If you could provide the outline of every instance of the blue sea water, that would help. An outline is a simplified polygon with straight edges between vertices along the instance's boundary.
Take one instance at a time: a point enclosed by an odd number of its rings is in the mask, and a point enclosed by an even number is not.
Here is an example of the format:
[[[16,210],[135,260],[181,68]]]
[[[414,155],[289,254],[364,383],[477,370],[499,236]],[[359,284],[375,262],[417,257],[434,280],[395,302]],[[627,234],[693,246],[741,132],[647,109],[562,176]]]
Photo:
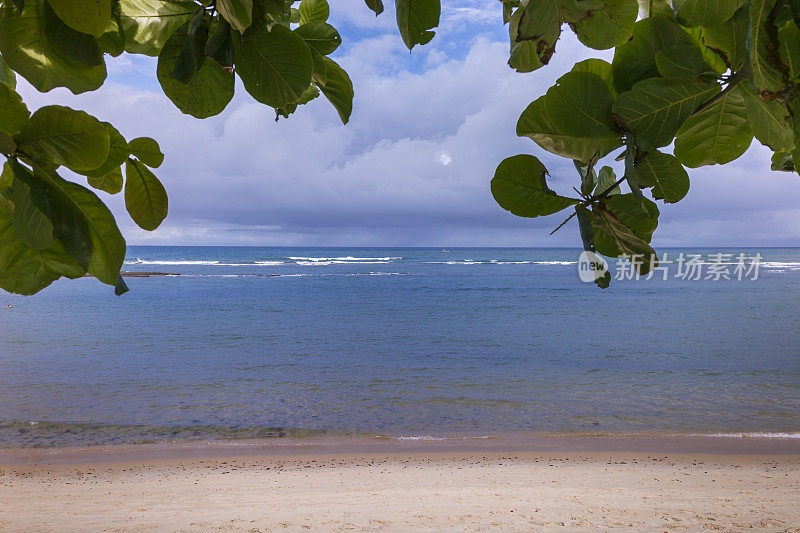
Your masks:
[[[61,280],[32,298],[0,293],[0,326],[0,447],[311,434],[322,432],[392,435],[484,435],[518,433],[739,433],[800,434],[800,249],[666,250],[668,255],[725,253],[763,256],[757,279],[701,280],[666,279],[614,281],[606,291],[578,279],[575,249],[501,249],[177,247],[130,247],[124,270],[181,274],[127,279],[131,292],[121,297],[94,279]]]

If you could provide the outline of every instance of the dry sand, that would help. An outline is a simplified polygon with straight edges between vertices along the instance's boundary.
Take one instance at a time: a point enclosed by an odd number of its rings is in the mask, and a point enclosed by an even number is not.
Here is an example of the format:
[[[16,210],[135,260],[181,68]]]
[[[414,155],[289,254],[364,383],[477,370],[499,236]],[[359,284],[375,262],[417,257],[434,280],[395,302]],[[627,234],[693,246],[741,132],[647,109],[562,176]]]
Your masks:
[[[457,448],[412,446],[353,452],[351,448],[284,449],[278,453],[256,449],[223,448],[168,454],[162,448],[133,454],[130,450],[72,453],[0,452],[0,531],[341,531],[484,531],[587,531],[610,530],[647,531],[800,531],[800,455],[791,453],[760,455],[749,453],[657,453],[634,451],[496,451],[489,447],[460,452]]]

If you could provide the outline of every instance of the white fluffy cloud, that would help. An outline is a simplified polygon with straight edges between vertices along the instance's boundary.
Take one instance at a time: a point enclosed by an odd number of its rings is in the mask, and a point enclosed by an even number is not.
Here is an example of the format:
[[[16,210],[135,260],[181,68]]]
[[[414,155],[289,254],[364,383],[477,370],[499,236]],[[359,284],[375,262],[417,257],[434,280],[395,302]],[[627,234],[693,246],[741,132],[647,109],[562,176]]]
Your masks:
[[[106,196],[131,243],[192,244],[427,245],[577,245],[576,232],[569,227],[553,237],[546,235],[561,219],[518,220],[495,205],[488,188],[495,166],[506,156],[527,152],[539,156],[550,170],[553,187],[566,193],[577,180],[570,163],[541,151],[535,144],[514,134],[516,120],[521,111],[586,52],[572,37],[564,37],[552,64],[532,74],[517,74],[506,66],[508,44],[502,40],[497,6],[474,0],[451,3],[444,11],[440,34],[430,45],[408,52],[392,27],[391,12],[375,19],[359,0],[344,0],[335,4],[336,24],[344,28],[346,44],[336,58],[350,73],[356,88],[355,108],[350,125],[343,127],[325,99],[315,100],[288,119],[275,122],[272,110],[254,102],[238,85],[237,96],[222,115],[201,121],[180,114],[153,82],[154,60],[139,57],[114,59],[110,65],[110,81],[98,92],[75,96],[59,89],[42,96],[22,82],[20,88],[31,107],[55,102],[86,110],[117,125],[128,138],[146,134],[157,138],[168,158],[158,172],[170,194],[170,216],[160,230],[150,233],[135,229],[118,198]],[[693,170],[690,197],[675,206],[662,206],[662,226],[655,235],[657,245],[713,244],[798,244],[800,213],[792,200],[800,190],[798,176],[770,172],[767,151],[755,146],[734,165]]]

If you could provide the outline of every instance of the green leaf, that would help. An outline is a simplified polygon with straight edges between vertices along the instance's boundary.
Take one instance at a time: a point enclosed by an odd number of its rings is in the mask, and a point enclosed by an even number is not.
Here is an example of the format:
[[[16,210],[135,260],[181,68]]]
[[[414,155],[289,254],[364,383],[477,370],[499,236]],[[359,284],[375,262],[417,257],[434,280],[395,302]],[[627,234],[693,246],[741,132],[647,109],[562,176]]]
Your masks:
[[[84,112],[60,106],[45,106],[36,111],[30,118],[23,129],[14,139],[20,151],[37,160],[43,160],[66,166],[75,171],[84,171],[98,168],[105,162],[108,156],[110,143],[108,131],[100,121]]]
[[[523,154],[507,158],[500,163],[491,182],[491,190],[494,198],[501,207],[517,216],[531,218],[553,214],[579,202],[575,199],[560,196],[548,188],[545,177],[547,171],[543,164],[534,156]]]
[[[594,244],[598,253],[611,257],[619,257],[626,255],[638,259],[633,263],[640,274],[647,274],[651,268],[659,263],[655,252],[645,240],[638,236],[618,219],[609,211],[601,206],[594,206],[591,224],[594,234]]]
[[[638,16],[639,8],[636,0],[606,0],[604,8],[590,13],[572,25],[580,41],[588,47],[599,50],[611,48],[628,41],[632,36],[634,25]]]
[[[384,7],[382,1],[383,0],[365,0],[366,5],[374,12],[376,16],[380,15],[384,11]]]
[[[122,27],[125,37],[125,52],[143,54],[151,56],[158,56],[166,42],[178,28],[190,21],[198,6],[194,2],[182,1],[144,0],[119,0],[121,13]]]
[[[755,137],[763,144],[769,147],[774,151],[787,151],[792,149],[795,145],[790,113],[778,100],[765,100],[760,97],[756,88],[751,82],[746,81],[739,84],[743,95],[748,117]]]
[[[678,159],[671,155],[655,151],[651,151],[646,153],[636,161],[635,166],[639,186],[643,188],[652,187],[652,194],[655,199],[661,199],[668,203],[676,203],[685,197],[689,190],[690,186],[689,176]]]
[[[715,74],[703,59],[701,50],[695,46],[682,44],[677,44],[656,52],[656,62],[657,68],[661,76],[667,78],[681,78],[697,80],[700,75],[705,74],[715,77]]]
[[[614,130],[615,126],[611,112],[614,99],[606,83],[600,76],[587,72],[569,72],[560,78],[547,92],[547,116],[558,131],[570,136],[596,138],[602,139],[611,137],[615,135]]]
[[[70,42],[70,35],[74,37],[76,33],[64,24],[54,15],[48,17],[46,12],[52,12],[43,0],[28,0],[23,11],[19,14],[14,6],[4,3],[0,9],[0,52],[7,65],[30,82],[39,92],[46,92],[56,87],[65,87],[75,94],[93,90],[101,86],[106,77],[106,69],[99,52],[99,47],[93,49],[92,44],[98,45],[91,36],[85,35]],[[57,38],[59,42],[53,42],[52,38]]]
[[[672,18],[675,15],[669,0],[638,0],[642,16],[645,17],[663,16]]]
[[[300,24],[303,25],[313,22],[321,23],[325,23],[328,19],[330,12],[329,6],[327,0],[301,0],[298,10],[300,15]]]
[[[715,84],[711,85],[695,81],[657,78],[652,78],[637,83],[632,90],[620,94],[614,104],[613,109],[620,124],[635,135],[638,145],[641,149],[650,150],[670,144],[681,125],[704,102],[720,91],[720,87]]]
[[[560,0],[544,1],[538,1],[522,0],[519,7],[511,17],[509,30],[512,44],[527,41],[536,42],[539,49],[553,49],[561,32],[561,26],[563,22],[563,15],[561,11],[561,4]]]
[[[88,176],[87,179],[89,185],[96,189],[101,190],[110,194],[117,194],[122,191],[123,185],[123,177],[121,167],[118,166],[105,174],[97,176]]]
[[[643,197],[642,203],[637,196],[631,193],[610,196],[602,200],[602,206],[623,224],[634,232],[634,234],[649,243],[652,239],[652,235],[658,226],[658,218],[660,214],[656,204],[650,200]]]
[[[310,22],[301,25],[293,32],[303,38],[307,45],[323,55],[328,55],[335,51],[341,45],[342,40],[337,30],[328,24],[323,22]]]
[[[788,68],[790,78],[796,80],[800,75],[800,29],[794,21],[788,21],[779,31],[780,51],[783,62]]]
[[[313,48],[309,48],[311,53],[313,66],[312,69],[312,81],[322,86],[327,82],[327,72],[325,60],[326,58],[319,52]]]
[[[111,5],[111,16],[108,20],[104,32],[97,39],[99,45],[102,51],[116,57],[120,55],[124,52],[125,42],[125,36],[122,27],[122,23],[119,0],[112,0]]]
[[[784,171],[791,172],[795,171],[795,166],[790,152],[781,151],[779,152],[775,152],[771,158],[771,170],[776,171]]]
[[[45,36],[64,59],[89,68],[104,64],[101,50],[97,40],[93,36],[76,31],[64,23],[51,8],[49,3],[45,2],[44,6]]]
[[[16,78],[14,73],[6,64],[0,55],[0,84],[4,85],[8,87],[12,90],[16,88]]]
[[[749,12],[746,7],[738,10],[731,19],[724,23],[703,28],[701,34],[702,43],[722,58],[726,65],[737,71],[745,61],[747,56],[746,42],[749,29]]]
[[[183,26],[176,31],[163,47],[159,56],[157,70],[157,77],[166,96],[184,113],[199,118],[205,118],[216,115],[222,112],[233,97],[234,91],[234,75],[213,61],[204,61],[201,68],[190,79],[187,83],[182,83],[171,77],[179,56],[183,48],[184,35],[188,26]]]
[[[47,0],[53,10],[63,22],[73,29],[79,32],[99,37],[105,30],[108,20],[111,16],[111,0]]]
[[[607,84],[611,93],[615,98],[616,92],[613,81],[612,65],[604,60],[595,58],[591,58],[574,64],[571,71],[576,72],[588,72],[600,76]]]
[[[684,165],[693,168],[708,165],[728,163],[743,155],[752,142],[753,132],[750,125],[741,87],[737,87],[727,92],[709,106],[697,112],[686,120],[678,132],[675,142],[675,154]]]
[[[410,50],[417,44],[423,45],[429,43],[436,33],[431,30],[439,25],[441,8],[439,0],[395,0],[397,24],[403,41]]]
[[[313,64],[309,48],[301,37],[285,27],[275,24],[269,31],[265,28],[256,33],[249,33],[241,38],[241,43],[237,50],[237,72],[244,84],[245,88],[257,101],[273,107],[280,107],[297,101],[311,82]]]
[[[84,275],[87,270],[78,265],[67,255],[59,242],[55,242],[51,247],[44,250],[35,250],[26,245],[19,237],[14,228],[12,218],[12,206],[3,200],[0,195],[0,288],[10,292],[27,295],[36,293],[62,276],[76,278]],[[0,191],[11,185],[12,175],[9,163],[6,162],[0,182]]]
[[[19,95],[10,87],[0,83],[0,131],[8,136],[12,136],[20,132],[23,128],[28,120],[30,113]]]
[[[168,199],[166,191],[156,176],[141,162],[130,158],[126,163],[126,175],[124,196],[126,208],[131,217],[138,226],[145,230],[152,231],[156,229],[166,217],[168,212]]]
[[[686,26],[713,26],[724,22],[731,18],[736,11],[745,3],[745,0],[672,0],[676,15],[681,23]]]
[[[347,74],[339,65],[329,58],[325,57],[324,59],[327,79],[325,85],[320,85],[320,89],[325,96],[337,111],[343,123],[348,124],[352,110],[352,106],[354,95],[352,82]]]
[[[157,141],[148,137],[140,137],[132,140],[128,143],[130,153],[146,165],[152,168],[157,168],[163,163],[164,155],[161,151]]]
[[[15,152],[17,148],[15,143],[11,137],[4,133],[0,132],[0,153],[7,155],[11,154]]]
[[[544,61],[539,57],[537,42],[531,41],[525,41],[520,43],[516,43],[512,46],[508,64],[512,68],[521,73],[526,73],[534,71],[546,64],[552,54],[552,48],[544,57]]]
[[[622,194],[619,185],[615,185],[618,180],[616,175],[611,167],[607,166],[603,166],[599,172],[596,186],[594,190],[594,195],[604,194],[607,196]]]
[[[176,60],[172,74],[172,78],[182,83],[188,83],[192,78],[200,69],[206,58],[205,49],[208,37],[208,23],[205,17],[205,13],[203,9],[199,9],[188,25],[185,33],[182,31],[183,27],[175,31],[182,36],[184,40],[182,49]]]
[[[230,32],[230,25],[222,19],[219,24],[212,24],[212,33],[206,45],[205,51],[206,55],[222,67],[228,70],[232,68],[235,60],[235,49]]]
[[[276,122],[279,116],[287,118],[296,110],[299,105],[304,105],[320,96],[320,91],[313,83],[303,94],[298,102],[290,104],[287,104],[287,106],[276,109]]]
[[[612,64],[615,87],[619,93],[630,90],[635,83],[650,78],[659,76],[655,57],[658,52],[670,46],[678,44],[692,45],[693,41],[690,35],[672,20],[661,16],[655,16],[638,21],[634,26],[633,39],[616,47]]]
[[[93,192],[75,183],[64,180],[54,172],[35,168],[36,176],[49,182],[51,203],[55,218],[56,236],[77,263],[81,265],[81,260],[77,259],[84,250],[90,251],[88,266],[88,272],[106,284],[115,285],[125,256],[125,242],[111,213],[105,205]],[[88,238],[88,247],[80,242]]]
[[[126,161],[130,153],[128,144],[116,128],[107,121],[102,123],[108,132],[109,136],[109,150],[107,159],[100,167],[87,171],[80,172],[90,177],[100,178],[115,170],[119,170],[120,166]],[[105,188],[106,192],[111,192]],[[90,179],[90,185],[92,184]]]
[[[230,24],[234,28],[243,34],[247,28],[251,26],[253,19],[253,0],[217,0],[216,7],[219,12]]]
[[[516,128],[517,135],[529,137],[541,147],[551,153],[586,163],[596,156],[603,157],[618,147],[622,145],[621,137],[615,133],[603,138],[570,137],[555,128],[547,115],[547,96],[545,95],[532,102],[525,110],[519,118]]]
[[[770,15],[777,0],[750,0],[750,30],[748,41],[749,74],[757,87],[761,90],[777,92],[783,89],[786,85],[783,75],[776,65],[780,64],[779,45],[777,32],[772,37],[773,23],[770,19]]]
[[[35,179],[32,173],[16,161],[11,159],[10,168],[14,178],[6,196],[13,206],[12,221],[17,236],[29,247],[36,250],[43,250],[50,247],[55,243],[50,202],[47,189]]]

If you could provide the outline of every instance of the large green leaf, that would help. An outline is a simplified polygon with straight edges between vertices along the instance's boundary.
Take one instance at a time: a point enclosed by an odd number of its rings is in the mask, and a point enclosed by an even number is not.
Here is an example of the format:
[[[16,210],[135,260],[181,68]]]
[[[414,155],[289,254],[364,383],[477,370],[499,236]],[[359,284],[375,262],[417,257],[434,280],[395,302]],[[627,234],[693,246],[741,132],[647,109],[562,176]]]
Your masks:
[[[738,70],[746,59],[747,53],[746,47],[749,23],[749,12],[746,7],[738,10],[727,22],[713,26],[703,28],[701,34],[702,43],[719,55],[728,66],[734,70]]]
[[[119,170],[120,166],[126,161],[130,153],[130,150],[126,141],[115,127],[106,121],[102,123],[108,132],[109,136],[109,150],[107,159],[100,167],[86,171],[80,172],[90,178],[102,178],[115,170]],[[98,187],[110,193],[120,192],[118,190],[113,192],[107,188]],[[90,180],[90,185],[94,186],[91,179]],[[96,179],[94,183],[99,183]]]
[[[638,146],[642,149],[649,150],[670,144],[681,125],[704,102],[720,91],[719,85],[687,80],[655,78],[651,78],[637,83],[632,90],[620,94],[614,104],[613,109],[621,124],[635,135]]]
[[[45,35],[56,51],[67,61],[89,68],[104,65],[102,51],[96,38],[92,36],[75,30],[63,22],[53,10],[48,2],[44,3]]]
[[[45,106],[36,111],[30,118],[23,129],[14,139],[20,151],[34,159],[47,161],[65,166],[75,171],[85,171],[99,168],[108,158],[110,141],[108,131],[100,121],[84,112],[60,106]]]
[[[12,88],[0,83],[0,132],[8,136],[12,136],[20,132],[28,120],[30,113],[19,95]]]
[[[81,267],[65,253],[62,245],[56,241],[48,249],[36,250],[26,245],[18,236],[13,225],[13,207],[0,196],[0,288],[10,292],[27,295],[36,293],[62,276],[73,278],[83,276],[87,270]],[[12,179],[10,164],[6,162],[0,182],[0,190],[10,187]]]
[[[217,0],[216,7],[219,12],[230,24],[235,29],[242,33],[252,24],[253,8],[253,0]]]
[[[585,45],[595,49],[608,49],[628,41],[632,36],[634,25],[638,16],[639,8],[636,0],[606,0],[604,8],[590,13],[573,24],[574,28],[579,40]]]
[[[761,90],[777,92],[783,89],[786,84],[782,73],[776,65],[780,64],[779,44],[777,31],[770,16],[777,0],[750,0],[750,31],[748,41],[749,74],[757,87]]]
[[[141,137],[131,140],[128,144],[130,153],[146,165],[152,168],[157,168],[163,163],[164,155],[161,151],[158,143],[154,139],[147,137]]]
[[[183,36],[183,47],[175,62],[175,66],[171,75],[175,80],[185,84],[189,82],[195,74],[199,71],[206,59],[206,45],[208,38],[210,21],[206,18],[204,9],[199,9],[195,14],[186,28],[185,34],[182,27],[175,33]]]
[[[438,26],[441,11],[440,0],[395,0],[397,24],[403,41],[410,50],[417,44],[423,45],[429,43],[436,33],[432,29]]]
[[[616,92],[613,81],[612,65],[604,60],[596,58],[591,58],[586,60],[581,61],[574,64],[571,70],[579,72],[587,72],[595,74],[601,77],[607,84],[612,95],[612,96],[616,97]]]
[[[150,231],[155,230],[167,216],[168,210],[168,199],[166,191],[156,176],[141,162],[134,159],[129,159],[126,164],[125,192],[124,193],[126,209],[136,224],[143,229]]]
[[[545,95],[532,102],[525,110],[519,118],[516,128],[517,135],[529,137],[541,147],[551,153],[586,163],[595,157],[602,157],[623,144],[620,135],[612,134],[605,138],[574,137],[566,135],[555,128],[547,115],[547,96]]]
[[[37,169],[36,175],[49,183],[51,203],[55,215],[56,236],[64,245],[68,253],[75,259],[77,254],[69,248],[90,250],[88,272],[106,284],[115,285],[125,256],[125,242],[111,213],[105,205],[93,192],[75,183],[64,180],[54,172]],[[79,241],[87,238],[74,232],[85,229],[89,242],[88,248],[74,244],[69,246],[65,243],[71,240]]]
[[[640,275],[648,273],[650,269],[659,263],[655,252],[645,240],[635,234],[633,230],[624,224],[609,211],[601,206],[594,206],[592,215],[591,226],[594,233],[594,244],[598,253],[611,257],[620,257],[624,255],[637,258],[633,263]]]
[[[212,24],[211,32],[205,48],[205,54],[221,66],[227,69],[232,69],[235,59],[235,49],[230,31],[230,26],[225,20],[221,20],[218,24]]]
[[[65,48],[52,41],[49,35],[57,36],[63,42],[70,39],[62,39],[66,32],[59,25],[69,29],[55,17],[47,17],[45,0],[27,0],[21,14],[12,4],[5,2],[0,8],[0,52],[6,64],[26,79],[39,91],[46,92],[56,87],[65,87],[75,94],[98,89],[106,78],[106,68],[101,59],[97,64],[98,57],[74,57],[76,50],[86,52],[86,44],[91,42],[84,39],[71,43],[75,47]]]
[[[298,10],[300,17],[300,24],[302,25],[313,22],[323,23],[327,21],[330,14],[330,10],[327,0],[301,0]]]
[[[47,0],[49,4],[53,9],[60,19],[73,29],[80,32],[98,37],[104,32],[108,21],[111,15],[111,0]]]
[[[293,31],[303,39],[307,45],[323,55],[329,55],[338,48],[342,41],[338,31],[332,26],[323,22],[310,22],[301,25]]]
[[[11,160],[10,167],[13,177],[11,186],[3,193],[13,206],[12,221],[15,231],[20,239],[29,247],[36,250],[41,250],[51,247],[55,242],[50,201],[47,189],[34,177],[32,173],[16,160]]]
[[[631,229],[638,237],[649,243],[658,225],[659,210],[655,203],[645,197],[641,201],[635,194],[627,193],[610,196],[602,200],[602,206],[627,227]]]
[[[264,28],[259,32],[247,34],[241,38],[237,51],[237,72],[244,84],[245,88],[257,101],[273,107],[280,107],[297,101],[311,82],[313,64],[309,48],[301,37],[282,25],[274,24],[270,30]]]
[[[125,36],[125,51],[152,56],[158,56],[163,46],[175,31],[190,20],[197,9],[197,4],[186,1],[143,0],[119,0],[120,6],[122,26]]]
[[[656,53],[656,62],[657,68],[661,76],[667,78],[684,78],[693,80],[697,80],[699,76],[706,74],[714,77],[715,74],[703,59],[701,50],[695,46],[682,44],[678,44],[663,49]]]
[[[630,90],[634,84],[642,80],[659,76],[656,61],[656,52],[677,44],[693,45],[692,37],[674,21],[662,16],[655,16],[638,21],[634,26],[633,39],[616,47],[613,62],[614,83],[618,93]]]
[[[689,176],[679,161],[674,156],[656,151],[651,151],[646,153],[636,161],[635,166],[639,186],[643,188],[651,188],[654,199],[661,199],[668,203],[676,203],[685,197],[689,190],[690,186]]]
[[[329,58],[325,57],[326,83],[318,87],[334,107],[339,115],[343,123],[347,124],[351,115],[354,95],[353,85],[348,75],[339,65]]]
[[[727,92],[709,106],[699,111],[687,119],[679,130],[675,143],[675,154],[684,165],[693,168],[708,165],[728,163],[743,155],[752,142],[753,132],[750,125],[742,91],[739,86]]]
[[[724,22],[731,18],[736,11],[745,3],[745,0],[672,0],[676,15],[682,24],[688,26],[713,26]]]
[[[108,20],[104,32],[97,39],[99,45],[102,51],[116,57],[120,55],[124,52],[125,42],[125,36],[122,27],[122,21],[119,0],[112,0],[111,5],[111,16]]]
[[[97,176],[88,176],[87,179],[88,184],[95,189],[104,191],[110,194],[117,194],[122,191],[123,185],[123,175],[120,167],[116,167],[105,174]]]
[[[787,151],[792,149],[795,144],[790,112],[777,100],[765,100],[760,97],[756,88],[753,84],[748,81],[739,85],[743,96],[750,125],[755,136],[761,143],[775,151]]]
[[[565,134],[576,137],[584,137],[605,139],[614,136],[614,121],[611,113],[612,105],[614,100],[606,82],[598,75],[587,72],[569,72],[560,78],[547,92],[547,114],[554,127]]]
[[[780,51],[783,62],[787,67],[790,79],[797,80],[800,75],[800,29],[796,23],[790,20],[779,30]]]
[[[182,51],[188,23],[176,31],[164,45],[159,56],[157,70],[157,77],[165,94],[182,112],[198,118],[205,118],[216,115],[222,112],[233,97],[234,91],[234,75],[214,61],[204,61],[200,69],[189,79],[188,83],[183,83],[173,78],[172,74],[178,59]]]
[[[547,171],[543,164],[534,156],[523,154],[507,158],[500,163],[491,182],[491,191],[494,198],[501,207],[517,216],[531,218],[553,214],[579,202],[575,199],[559,196],[547,186],[545,177]]]
[[[538,69],[548,62],[553,49],[542,48],[546,53],[545,57],[540,57],[538,45],[538,41],[523,41],[512,46],[508,62],[508,65],[520,73],[527,73]]]
[[[545,1],[529,0],[522,0],[519,7],[511,17],[509,30],[512,44],[527,41],[536,42],[538,48],[542,50],[547,49],[552,49],[560,35],[563,18],[561,10],[561,0],[549,0]]]
[[[0,58],[0,84],[4,85],[12,89],[16,89],[16,78],[14,73],[6,64],[1,55]]]
[[[593,192],[596,195],[603,195],[608,196],[621,194],[621,189],[617,183],[618,181],[617,177],[612,168],[608,166],[603,166],[598,173],[597,183]]]

